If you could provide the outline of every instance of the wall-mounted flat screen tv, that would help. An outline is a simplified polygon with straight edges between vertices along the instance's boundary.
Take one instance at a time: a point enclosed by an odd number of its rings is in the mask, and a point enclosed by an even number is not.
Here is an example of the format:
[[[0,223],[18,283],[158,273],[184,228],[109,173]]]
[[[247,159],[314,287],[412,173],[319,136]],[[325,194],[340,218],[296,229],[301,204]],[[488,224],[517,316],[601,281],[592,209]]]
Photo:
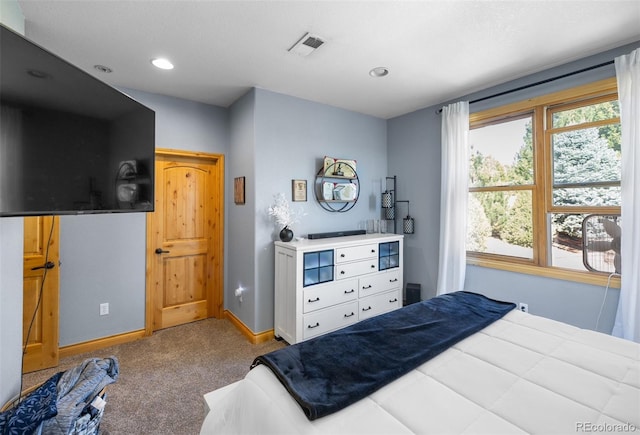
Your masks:
[[[155,112],[135,100],[0,24],[0,216],[50,215],[154,211]]]

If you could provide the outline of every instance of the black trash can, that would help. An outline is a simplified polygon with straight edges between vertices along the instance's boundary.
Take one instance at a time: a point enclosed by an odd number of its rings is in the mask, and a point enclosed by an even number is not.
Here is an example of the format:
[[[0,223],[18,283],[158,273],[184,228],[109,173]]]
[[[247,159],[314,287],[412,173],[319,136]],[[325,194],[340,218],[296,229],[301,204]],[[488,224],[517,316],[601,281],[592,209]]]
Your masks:
[[[421,285],[417,283],[407,283],[405,289],[404,306],[405,306],[421,301]]]

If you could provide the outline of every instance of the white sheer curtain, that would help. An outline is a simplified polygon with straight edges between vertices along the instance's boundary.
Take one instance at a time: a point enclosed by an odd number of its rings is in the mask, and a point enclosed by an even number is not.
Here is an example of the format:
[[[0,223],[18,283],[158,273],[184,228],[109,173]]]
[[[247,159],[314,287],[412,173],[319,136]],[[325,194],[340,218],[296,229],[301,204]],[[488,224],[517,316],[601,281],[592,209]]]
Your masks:
[[[630,53],[616,58],[615,62],[621,117],[622,139],[621,149],[622,157],[622,173],[621,180],[622,202],[621,208],[622,224],[621,253],[621,286],[619,303],[613,330],[613,335],[634,341],[640,342],[640,240],[640,48]]]
[[[466,235],[469,156],[468,144],[469,122],[469,104],[466,100],[445,106],[442,111],[442,122],[441,133],[442,137],[440,227],[439,263],[437,289],[437,295],[462,290],[464,286],[466,262]]]

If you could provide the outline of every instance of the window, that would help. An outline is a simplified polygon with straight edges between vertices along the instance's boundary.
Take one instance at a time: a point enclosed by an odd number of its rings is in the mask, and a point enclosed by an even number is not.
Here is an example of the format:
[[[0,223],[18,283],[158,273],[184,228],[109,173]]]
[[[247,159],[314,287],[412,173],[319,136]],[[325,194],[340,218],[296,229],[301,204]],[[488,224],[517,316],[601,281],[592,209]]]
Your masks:
[[[609,221],[616,228],[619,243],[620,183],[621,168],[620,149],[620,123],[615,80],[612,79],[488,111],[471,114],[469,141],[470,145],[467,248],[469,263],[598,284],[607,278],[606,274],[617,270],[613,258],[619,259],[619,246],[615,252],[615,243],[601,254],[596,253],[600,265],[594,269],[588,263],[595,253],[582,253],[587,235],[582,235],[585,218],[592,215],[588,223],[608,219],[607,225],[597,224],[601,228],[610,228]],[[585,231],[590,235],[603,231]]]

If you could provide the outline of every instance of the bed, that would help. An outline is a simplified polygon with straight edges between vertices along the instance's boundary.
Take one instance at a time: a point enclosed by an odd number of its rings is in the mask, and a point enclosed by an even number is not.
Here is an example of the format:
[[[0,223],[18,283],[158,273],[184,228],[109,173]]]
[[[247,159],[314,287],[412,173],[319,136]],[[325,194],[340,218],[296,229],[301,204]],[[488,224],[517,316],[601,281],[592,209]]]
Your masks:
[[[627,433],[640,431],[640,344],[634,343],[508,308],[495,320],[446,347],[400,376],[340,409],[333,409],[321,415],[311,413],[272,366],[258,360],[243,380],[204,395],[207,412],[201,428],[201,434],[245,434],[249,433],[298,434],[386,434],[540,433],[544,434],[596,432]],[[317,347],[320,343],[313,340],[285,348],[297,351],[297,346]],[[362,370],[371,365],[372,358],[364,358]],[[349,345],[347,351],[358,354],[358,350]],[[324,385],[332,385],[332,379],[323,379]],[[405,313],[413,305],[395,311]],[[379,317],[385,322],[391,313]]]

